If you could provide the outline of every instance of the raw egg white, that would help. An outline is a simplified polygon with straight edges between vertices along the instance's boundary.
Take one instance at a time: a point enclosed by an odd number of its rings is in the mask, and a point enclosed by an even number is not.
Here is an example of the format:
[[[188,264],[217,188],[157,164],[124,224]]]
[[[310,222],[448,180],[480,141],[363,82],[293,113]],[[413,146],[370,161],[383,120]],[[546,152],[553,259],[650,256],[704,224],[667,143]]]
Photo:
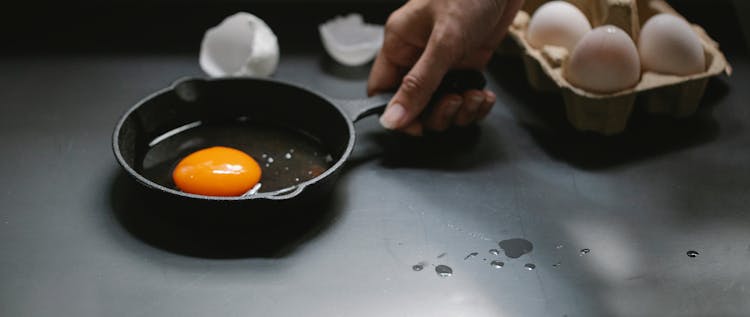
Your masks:
[[[611,93],[634,87],[640,79],[641,68],[638,51],[630,36],[621,29],[611,25],[605,25],[594,29],[585,35],[579,42],[573,51],[563,73],[565,78],[574,86],[596,93]]]
[[[539,49],[546,45],[551,45],[566,47],[570,53],[578,41],[587,33],[591,30],[591,26],[585,15],[575,6],[564,1],[550,1],[539,7],[534,13],[530,20],[527,33],[527,39],[532,47]]]
[[[706,68],[704,51],[700,39],[687,22],[679,17],[668,14],[658,14],[649,19],[644,25],[641,31],[639,41],[639,50],[642,63],[644,69],[660,73],[684,76],[703,72]]]

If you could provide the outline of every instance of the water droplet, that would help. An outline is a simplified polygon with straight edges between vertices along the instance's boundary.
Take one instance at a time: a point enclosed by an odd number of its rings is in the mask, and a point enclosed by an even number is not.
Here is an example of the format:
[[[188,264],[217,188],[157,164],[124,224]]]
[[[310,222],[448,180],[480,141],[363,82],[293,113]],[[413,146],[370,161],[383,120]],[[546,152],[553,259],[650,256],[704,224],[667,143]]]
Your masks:
[[[490,254],[495,255],[499,255],[500,251],[499,253],[499,250],[495,249],[490,249],[489,252]]]
[[[325,160],[328,164],[329,163],[333,161],[333,159],[331,155],[327,155],[325,158]]]
[[[501,261],[497,260],[495,260],[491,262],[490,265],[495,268],[503,268],[505,263]]]
[[[269,162],[267,163],[273,163],[274,161],[275,160],[271,157],[269,157],[267,161]]]
[[[686,252],[688,253],[686,253],[688,257],[694,258],[698,256],[699,254],[699,252],[692,250],[688,251]]]
[[[581,249],[579,255],[582,256],[587,254],[591,252],[591,250],[587,248],[583,248],[585,249]]]
[[[563,248],[564,246],[561,244],[559,244],[555,246],[556,250],[557,248],[558,250]]]
[[[299,178],[295,178],[295,182],[299,182],[301,180]]]
[[[307,173],[308,175],[312,175],[312,171],[308,171]]]
[[[287,159],[291,159],[292,157],[293,156],[289,153],[286,153],[284,157]]]
[[[554,269],[555,268],[559,268],[561,266],[561,262],[556,262],[558,263],[553,264]]]
[[[294,153],[295,150],[293,148],[289,150],[289,153]]]
[[[468,260],[471,257],[478,255],[478,252],[471,252],[471,253],[467,255],[464,259],[464,260]]]
[[[270,166],[267,162],[265,165],[265,167],[269,167]]]
[[[535,269],[536,267],[536,265],[531,263],[528,263],[524,265],[524,267],[525,269],[530,271]]]
[[[437,256],[437,258],[441,258],[445,256],[447,253],[445,252],[442,253]]]
[[[516,238],[514,239],[503,240],[498,243],[501,248],[504,252],[506,256],[513,259],[518,258],[523,255],[532,251],[533,249],[533,244],[529,241],[525,239]]]
[[[435,267],[435,270],[438,275],[442,277],[447,277],[452,276],[453,272],[452,268],[449,267],[445,265],[439,265]]]
[[[262,154],[262,158],[267,158],[267,154],[263,153],[265,154]]]
[[[415,264],[417,265],[413,265],[412,268],[413,271],[419,271],[423,270],[424,267],[423,264]]]

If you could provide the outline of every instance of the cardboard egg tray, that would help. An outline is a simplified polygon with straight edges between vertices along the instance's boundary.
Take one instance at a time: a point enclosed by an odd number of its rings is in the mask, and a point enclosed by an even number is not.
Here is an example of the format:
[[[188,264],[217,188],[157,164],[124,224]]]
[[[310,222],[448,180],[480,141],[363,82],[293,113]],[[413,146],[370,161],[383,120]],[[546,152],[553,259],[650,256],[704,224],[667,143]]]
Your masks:
[[[561,91],[565,104],[568,121],[579,131],[592,131],[606,135],[616,134],[624,131],[635,104],[645,107],[647,112],[657,114],[665,114],[677,117],[689,116],[696,111],[710,77],[724,73],[731,75],[731,68],[716,42],[712,40],[699,25],[690,24],[702,42],[706,58],[706,69],[701,73],[685,76],[667,75],[644,71],[639,82],[635,87],[612,94],[599,94],[585,91],[570,84],[563,76],[563,67],[570,53],[565,48],[554,46],[545,46],[541,49],[535,49],[526,41],[526,32],[531,14],[547,0],[527,0],[515,18],[508,33],[521,48],[528,81],[535,89],[543,91]],[[592,27],[610,24],[623,29],[637,44],[640,27],[652,16],[661,13],[679,14],[663,0],[568,0],[575,5],[588,17]]]

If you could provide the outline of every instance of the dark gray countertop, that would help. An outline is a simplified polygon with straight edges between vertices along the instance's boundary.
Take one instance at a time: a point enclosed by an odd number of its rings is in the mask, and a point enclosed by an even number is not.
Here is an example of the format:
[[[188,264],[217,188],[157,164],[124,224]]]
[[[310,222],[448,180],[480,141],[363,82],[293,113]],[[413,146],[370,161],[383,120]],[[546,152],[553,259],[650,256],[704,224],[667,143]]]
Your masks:
[[[128,201],[138,199],[136,185],[123,175],[111,152],[111,133],[118,116],[141,98],[183,76],[202,76],[194,53],[75,53],[3,57],[0,61],[0,138],[0,316],[593,316],[745,316],[750,314],[750,159],[749,59],[744,51],[730,56],[735,75],[711,81],[699,114],[681,121],[635,114],[629,133],[611,139],[572,132],[562,117],[560,96],[534,94],[526,85],[517,59],[498,57],[487,72],[491,88],[498,92],[498,104],[478,129],[459,131],[448,137],[418,141],[383,132],[372,117],[357,124],[359,139],[349,167],[345,170],[323,212],[271,228],[251,227],[236,240],[224,239],[218,253],[209,253],[201,239],[218,232],[189,233],[158,215],[131,218],[127,215],[154,211]],[[283,53],[276,78],[306,86],[333,97],[364,97],[366,69],[340,69],[325,58],[319,45]],[[533,243],[533,251],[517,259],[488,253],[503,239],[524,238]],[[439,278],[433,267],[442,264],[452,267],[454,276]],[[501,270],[490,266],[494,259],[506,263]],[[424,271],[411,270],[417,263],[425,263]],[[685,255],[691,249],[700,253],[696,258]],[[536,264],[536,270],[525,270],[526,263]]]

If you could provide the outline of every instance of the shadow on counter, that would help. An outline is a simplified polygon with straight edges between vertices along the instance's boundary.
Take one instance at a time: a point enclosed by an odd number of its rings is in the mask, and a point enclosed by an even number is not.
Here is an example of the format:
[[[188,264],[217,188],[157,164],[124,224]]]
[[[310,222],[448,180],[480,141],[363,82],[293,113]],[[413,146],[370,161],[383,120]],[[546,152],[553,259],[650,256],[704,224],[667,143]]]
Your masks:
[[[266,258],[281,258],[291,253],[300,245],[313,238],[334,223],[339,213],[336,207],[338,200],[335,191],[311,204],[287,209],[250,209],[239,202],[219,204],[215,202],[205,204],[193,201],[177,201],[162,193],[145,188],[123,172],[118,172],[111,186],[110,197],[110,204],[116,218],[126,231],[144,243],[166,251],[187,256],[203,258],[222,259],[261,257]]]
[[[384,168],[395,169],[403,168],[425,170],[456,171],[473,169],[505,160],[505,155],[496,134],[489,131],[483,131],[487,126],[474,124],[466,127],[453,127],[444,132],[432,132],[426,131],[423,137],[413,137],[397,132],[387,131],[379,125],[376,118],[369,118],[357,124],[357,138],[355,150],[345,165],[345,169],[355,168],[359,165],[376,159]]]
[[[521,58],[513,56],[496,56],[488,67],[489,73],[502,89],[503,98],[519,123],[532,137],[548,155],[580,168],[593,170],[613,167],[678,151],[710,142],[716,139],[719,133],[720,126],[711,113],[714,106],[719,103],[729,90],[728,85],[719,79],[711,79],[698,111],[688,118],[676,118],[647,114],[636,104],[625,132],[614,136],[603,136],[590,132],[580,132],[574,129],[566,119],[565,106],[561,95],[557,93],[536,92],[527,82]]]
[[[363,65],[355,66],[350,66],[344,65],[336,61],[326,53],[324,51],[317,60],[321,70],[325,73],[338,78],[341,79],[357,81],[361,80],[365,80],[369,77],[369,73],[372,66],[372,61],[369,62]]]

